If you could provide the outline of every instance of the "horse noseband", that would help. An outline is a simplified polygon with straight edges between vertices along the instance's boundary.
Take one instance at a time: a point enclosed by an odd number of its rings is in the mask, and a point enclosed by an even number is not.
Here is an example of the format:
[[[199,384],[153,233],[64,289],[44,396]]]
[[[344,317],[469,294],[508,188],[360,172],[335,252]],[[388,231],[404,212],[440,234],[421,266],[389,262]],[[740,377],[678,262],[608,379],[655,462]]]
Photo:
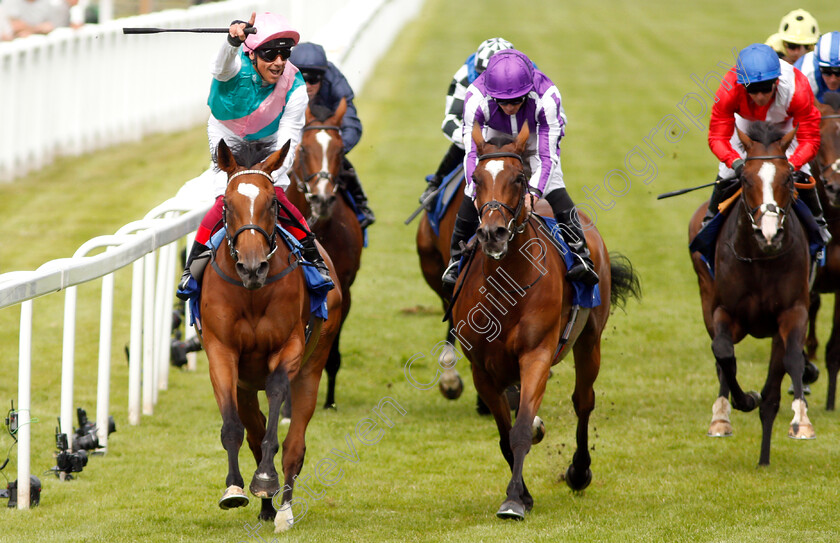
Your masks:
[[[225,235],[228,245],[230,254],[234,261],[239,262],[238,253],[235,247],[236,241],[239,235],[246,231],[252,230],[258,232],[264,236],[269,246],[269,253],[266,257],[266,260],[270,260],[277,249],[276,236],[276,228],[272,229],[272,233],[268,234],[263,228],[255,224],[247,224],[242,226],[232,235],[227,227],[226,214],[223,210],[224,225],[226,230]],[[273,214],[275,221],[278,213],[279,203],[276,196],[272,204]]]

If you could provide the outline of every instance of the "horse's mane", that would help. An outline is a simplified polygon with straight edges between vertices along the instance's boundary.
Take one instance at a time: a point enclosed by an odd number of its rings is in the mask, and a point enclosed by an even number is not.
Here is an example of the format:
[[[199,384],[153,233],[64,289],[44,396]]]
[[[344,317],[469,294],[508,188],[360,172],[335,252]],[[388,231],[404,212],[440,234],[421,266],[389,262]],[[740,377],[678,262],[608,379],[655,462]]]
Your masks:
[[[747,131],[747,135],[751,140],[759,142],[766,146],[781,139],[785,134],[782,130],[771,123],[763,121],[752,124]]]
[[[274,144],[270,142],[260,141],[244,142],[236,142],[232,144],[228,144],[237,164],[246,167],[250,167],[268,158],[274,150]],[[214,149],[213,160],[216,170],[218,170],[217,151]]]
[[[835,110],[840,110],[840,92],[834,91],[830,92],[826,92],[823,96],[823,103],[830,106]]]
[[[315,105],[310,105],[309,107],[310,111],[315,118],[320,122],[324,122],[325,121],[334,114],[333,110],[323,105],[317,104]]]

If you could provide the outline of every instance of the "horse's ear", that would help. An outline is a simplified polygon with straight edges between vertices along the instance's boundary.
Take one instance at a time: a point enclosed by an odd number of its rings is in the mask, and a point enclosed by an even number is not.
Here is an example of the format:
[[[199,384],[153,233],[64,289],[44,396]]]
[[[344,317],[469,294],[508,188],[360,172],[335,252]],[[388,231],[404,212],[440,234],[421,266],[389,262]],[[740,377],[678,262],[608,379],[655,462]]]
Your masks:
[[[341,126],[341,122],[347,110],[347,101],[345,97],[342,98],[333,115],[331,119],[332,119],[334,125]]]
[[[520,155],[524,153],[530,133],[529,124],[526,122],[518,134],[515,140],[515,152]]]
[[[740,140],[744,146],[747,151],[751,148],[753,144],[753,140],[752,140],[743,132],[736,127],[736,131]]]
[[[798,125],[789,132],[783,136],[780,142],[783,151],[786,151],[790,144],[794,138],[798,129]]]
[[[230,175],[238,166],[233,155],[224,139],[220,139],[219,143],[216,149],[216,163],[220,170],[224,171]]]
[[[310,124],[315,118],[313,114],[312,113],[310,105],[308,104],[305,111],[305,124]]]
[[[482,130],[480,125],[474,124],[472,132],[472,138],[476,145],[477,149],[477,154],[484,154],[483,149],[485,145],[485,141],[482,134]]]
[[[281,167],[290,148],[291,140],[287,140],[283,147],[270,155],[267,159],[256,167],[270,174]]]

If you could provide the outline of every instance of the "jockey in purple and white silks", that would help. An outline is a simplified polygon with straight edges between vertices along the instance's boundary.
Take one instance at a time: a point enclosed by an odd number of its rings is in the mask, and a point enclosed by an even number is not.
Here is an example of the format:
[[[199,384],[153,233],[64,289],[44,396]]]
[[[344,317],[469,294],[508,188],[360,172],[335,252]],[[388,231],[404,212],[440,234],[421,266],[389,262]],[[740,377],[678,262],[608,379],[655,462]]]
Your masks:
[[[466,242],[475,232],[480,221],[474,202],[475,190],[472,175],[477,164],[476,150],[472,135],[474,125],[480,126],[486,141],[501,134],[515,137],[527,122],[530,132],[525,163],[530,166],[530,191],[536,198],[545,198],[551,206],[556,219],[564,231],[567,243],[574,254],[576,263],[568,270],[567,277],[570,281],[579,281],[589,285],[598,284],[598,276],[592,263],[575,206],[565,187],[560,161],[560,141],[565,133],[566,118],[559,91],[549,78],[535,67],[524,53],[511,49],[496,53],[490,60],[486,71],[475,80],[468,90],[465,98],[462,133],[465,152],[464,167],[466,178],[465,197],[456,219],[451,248],[452,259],[442,279],[450,289],[457,280],[457,263],[461,255],[460,241]]]
[[[440,163],[435,174],[426,177],[428,185],[418,201],[423,204],[439,188],[444,178],[463,162],[464,154],[462,135],[464,101],[468,87],[472,84],[479,75],[485,71],[491,57],[496,53],[500,51],[514,48],[513,44],[502,38],[494,37],[483,41],[478,47],[475,53],[469,56],[464,63],[454,74],[449,86],[445,102],[445,113],[441,128],[444,134],[452,143]],[[427,209],[431,210],[433,206],[433,201],[426,204]]]
[[[215,152],[221,138],[232,148],[246,142],[265,142],[277,151],[290,141],[290,149],[281,167],[272,174],[276,195],[279,201],[293,216],[300,227],[289,229],[302,244],[302,257],[313,264],[326,281],[330,281],[328,269],[315,244],[315,239],[301,213],[287,198],[284,189],[291,183],[287,174],[293,163],[296,148],[301,138],[308,98],[304,81],[297,68],[288,62],[292,49],[299,41],[299,34],[283,16],[267,12],[259,15],[252,14],[249,22],[235,21],[231,23],[227,40],[222,46],[211,69],[213,78],[208,100],[211,113],[208,123],[208,137],[211,154],[215,162]],[[193,260],[209,260],[208,243],[214,228],[222,221],[223,197],[227,183],[227,173],[219,171],[214,179],[215,204],[204,217],[199,227],[176,295],[187,300]],[[256,27],[256,33],[245,35],[245,28]]]

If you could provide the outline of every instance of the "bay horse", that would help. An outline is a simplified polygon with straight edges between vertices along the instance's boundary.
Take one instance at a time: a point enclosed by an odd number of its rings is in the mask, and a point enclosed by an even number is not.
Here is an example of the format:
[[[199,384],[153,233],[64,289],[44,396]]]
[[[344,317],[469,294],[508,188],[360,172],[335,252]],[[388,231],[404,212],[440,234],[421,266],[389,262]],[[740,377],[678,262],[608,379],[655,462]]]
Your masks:
[[[437,234],[433,228],[427,212],[422,214],[416,236],[416,245],[423,277],[429,286],[440,298],[444,311],[448,311],[451,294],[444,291],[441,279],[450,259],[450,248],[456,217],[464,197],[463,186],[458,185],[448,206],[439,220]],[[457,355],[453,347],[456,341],[451,320],[447,324],[446,340],[439,354],[438,365],[444,369],[439,380],[439,389],[446,399],[454,400],[460,397],[463,391],[463,382],[455,366]]]
[[[341,365],[341,355],[339,347],[341,331],[351,306],[351,288],[360,267],[364,236],[355,212],[343,194],[339,175],[341,171],[344,155],[344,147],[340,132],[341,122],[348,105],[343,98],[334,113],[321,105],[307,108],[305,124],[292,171],[293,182],[286,190],[288,197],[306,218],[312,231],[330,256],[335,267],[334,278],[341,287],[342,297],[342,308],[338,331],[332,343],[325,368],[327,375],[327,387],[325,408],[335,408],[335,391],[337,374]]]
[[[790,375],[794,387],[793,416],[788,435],[796,440],[814,438],[814,429],[808,417],[802,382],[804,364],[803,347],[808,317],[809,250],[805,231],[792,207],[794,202],[794,185],[785,153],[795,135],[795,129],[785,134],[768,122],[753,123],[746,134],[738,130],[738,136],[747,152],[741,179],[741,189],[722,225],[715,246],[713,276],[698,252],[692,252],[691,257],[698,279],[704,322],[712,343],[719,383],[719,394],[713,406],[713,416],[708,435],[713,438],[732,435],[730,416],[731,408],[747,412],[759,407],[762,431],[759,465],[769,465],[772,427],[779,408],[781,383],[785,373]],[[735,347],[747,334],[757,338],[772,337],[772,349],[768,374],[761,393],[743,391],[736,377]],[[689,227],[689,239],[693,240],[700,228],[707,204],[702,204],[693,215]]]
[[[246,429],[248,444],[258,465],[250,484],[250,492],[263,500],[259,519],[274,520],[277,532],[290,528],[293,521],[291,504],[293,487],[304,462],[306,428],[315,408],[320,378],[331,343],[337,332],[340,319],[341,291],[338,285],[327,296],[328,320],[310,317],[310,302],[302,270],[295,255],[277,237],[276,225],[278,206],[271,173],[282,165],[289,148],[289,143],[254,166],[242,167],[222,139],[217,148],[217,166],[228,175],[223,214],[228,250],[217,250],[211,263],[213,270],[205,272],[200,302],[200,336],[208,358],[210,378],[222,418],[221,441],[228,458],[227,487],[219,503],[222,509],[245,506],[248,501],[239,467],[239,452]],[[285,390],[291,388],[292,418],[283,446],[282,462],[285,484],[281,488],[273,460],[278,450],[278,421]],[[261,413],[257,392],[264,389],[268,400],[268,419]],[[272,501],[282,496],[279,515]],[[327,254],[324,261],[334,270]]]
[[[481,250],[475,250],[456,284],[452,314],[460,341],[471,364],[474,383],[479,394],[494,416],[500,437],[500,451],[512,470],[506,497],[496,514],[499,518],[522,519],[534,504],[523,478],[524,460],[532,444],[541,439],[541,421],[537,415],[545,390],[550,368],[573,350],[574,355],[575,383],[572,399],[578,419],[576,434],[577,449],[565,474],[566,484],[575,491],[584,490],[591,481],[591,460],[588,442],[588,424],[595,400],[593,386],[600,369],[600,343],[612,302],[621,305],[628,295],[639,296],[639,282],[627,260],[611,262],[603,241],[594,224],[588,227],[585,234],[595,268],[600,278],[599,289],[601,303],[589,309],[573,304],[573,286],[565,280],[566,266],[562,256],[536,218],[523,212],[529,186],[523,164],[529,131],[526,123],[513,142],[486,142],[477,124],[472,134],[479,154],[474,176],[480,220],[476,238]],[[521,385],[520,401],[515,423],[511,426],[511,413],[505,389],[516,382]],[[499,278],[505,276],[524,286],[498,290]]]
[[[832,238],[825,248],[826,265],[818,267],[812,288],[809,316],[809,325],[806,347],[809,358],[814,359],[818,345],[816,334],[816,319],[820,304],[820,293],[834,293],[834,308],[831,333],[825,348],[825,362],[828,374],[828,389],[826,403],[826,410],[835,410],[837,377],[840,366],[840,294],[840,223],[840,93],[833,92],[824,94],[825,103],[816,102],[816,107],[821,111],[821,145],[817,156],[811,163],[811,170],[816,181],[818,194]]]

